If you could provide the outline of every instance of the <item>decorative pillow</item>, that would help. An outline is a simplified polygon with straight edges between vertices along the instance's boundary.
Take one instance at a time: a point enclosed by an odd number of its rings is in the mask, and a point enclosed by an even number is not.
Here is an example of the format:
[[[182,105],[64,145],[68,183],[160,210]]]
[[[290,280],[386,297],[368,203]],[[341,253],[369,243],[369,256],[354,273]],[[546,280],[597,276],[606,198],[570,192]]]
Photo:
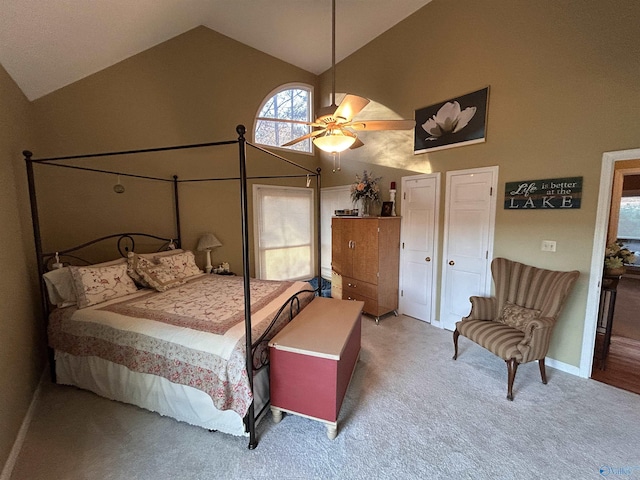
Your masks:
[[[539,317],[541,312],[540,310],[525,308],[507,301],[503,306],[497,321],[518,329],[523,330],[526,323],[531,320]]]
[[[167,250],[159,252],[148,253],[138,254],[140,256],[147,259],[154,261],[158,258],[160,257],[176,255],[184,252],[186,250],[180,249],[169,249],[171,250]]]
[[[94,266],[82,267],[69,266],[69,270],[73,279],[75,292],[77,299],[78,308],[83,308],[116,298],[124,296],[137,291],[137,287],[133,281],[127,274],[127,263],[120,263],[115,265],[99,267]]]
[[[178,276],[167,266],[163,264],[158,264],[154,263],[149,260],[134,253],[129,253],[129,265],[134,269],[135,273],[141,280],[144,284],[161,292],[185,283],[184,278]]]
[[[157,263],[167,266],[172,271],[176,277],[187,278],[196,275],[201,274],[202,272],[195,263],[195,255],[190,251],[184,251],[183,253],[167,256],[160,256],[155,259]]]
[[[134,253],[129,251],[127,259],[127,274],[133,279],[135,283],[145,288],[149,288],[150,286],[146,280],[138,273],[138,269],[147,268],[155,265],[153,261],[148,257]]]

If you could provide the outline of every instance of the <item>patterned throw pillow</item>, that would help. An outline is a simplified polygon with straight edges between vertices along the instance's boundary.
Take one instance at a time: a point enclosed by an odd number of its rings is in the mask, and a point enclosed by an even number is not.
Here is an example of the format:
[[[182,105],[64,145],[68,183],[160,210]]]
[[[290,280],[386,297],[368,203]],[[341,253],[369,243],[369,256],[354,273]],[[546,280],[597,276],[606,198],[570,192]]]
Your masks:
[[[163,264],[157,264],[132,252],[128,254],[128,263],[131,267],[140,281],[150,287],[162,292],[185,283],[184,278],[176,275],[169,267]]]
[[[531,320],[539,317],[541,312],[540,310],[525,308],[507,301],[503,306],[497,321],[518,329],[523,330],[526,323]]]
[[[202,273],[202,272],[195,263],[195,255],[190,251],[184,251],[184,252],[168,256],[156,257],[156,261],[160,264],[167,266],[177,277],[186,278]]]
[[[137,291],[137,287],[133,281],[127,274],[127,263],[121,263],[121,264],[103,267],[91,267],[93,266],[82,267],[70,266],[69,270],[73,279],[75,292],[77,299],[78,308],[83,308],[116,298],[124,296]]]
[[[137,254],[133,252],[129,252],[127,258],[127,274],[133,279],[135,283],[145,288],[151,287],[137,271],[140,268],[149,267],[154,265],[153,261],[152,261],[145,257]]]

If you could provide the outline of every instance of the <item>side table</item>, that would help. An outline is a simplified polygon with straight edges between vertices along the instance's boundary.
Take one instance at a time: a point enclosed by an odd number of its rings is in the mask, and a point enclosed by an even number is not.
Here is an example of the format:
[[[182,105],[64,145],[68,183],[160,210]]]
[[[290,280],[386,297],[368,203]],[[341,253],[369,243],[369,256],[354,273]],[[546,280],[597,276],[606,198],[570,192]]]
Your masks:
[[[613,276],[608,276],[604,275],[602,280],[600,306],[600,314],[604,315],[605,306],[607,307],[606,312],[606,319],[605,334],[601,354],[601,370],[606,370],[606,359],[608,355],[611,341],[613,320],[614,316],[617,291],[617,287],[621,277],[621,275]]]

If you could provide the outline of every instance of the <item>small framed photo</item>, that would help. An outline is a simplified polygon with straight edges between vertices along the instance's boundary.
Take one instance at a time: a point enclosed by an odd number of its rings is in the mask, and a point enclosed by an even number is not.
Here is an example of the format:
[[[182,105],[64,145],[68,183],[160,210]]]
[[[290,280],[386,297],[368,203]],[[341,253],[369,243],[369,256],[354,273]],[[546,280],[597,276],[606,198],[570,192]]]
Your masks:
[[[381,216],[384,217],[388,217],[392,216],[393,204],[394,203],[390,201],[388,202],[384,202],[382,203]]]

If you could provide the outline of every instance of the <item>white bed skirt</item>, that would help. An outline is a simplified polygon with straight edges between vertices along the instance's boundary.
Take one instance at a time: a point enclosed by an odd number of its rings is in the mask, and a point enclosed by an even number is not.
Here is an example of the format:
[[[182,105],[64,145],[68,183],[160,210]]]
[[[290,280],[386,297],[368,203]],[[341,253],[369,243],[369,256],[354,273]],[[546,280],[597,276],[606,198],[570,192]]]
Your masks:
[[[247,436],[242,417],[232,410],[222,411],[215,408],[211,399],[206,393],[192,387],[173,383],[166,379],[152,374],[133,372],[126,367],[94,356],[80,357],[56,350],[55,354],[57,383],[74,386],[91,391],[105,398],[135,405],[189,424],[238,436]],[[254,397],[255,413],[259,412],[268,400],[269,388],[268,368],[264,368],[254,376]]]

